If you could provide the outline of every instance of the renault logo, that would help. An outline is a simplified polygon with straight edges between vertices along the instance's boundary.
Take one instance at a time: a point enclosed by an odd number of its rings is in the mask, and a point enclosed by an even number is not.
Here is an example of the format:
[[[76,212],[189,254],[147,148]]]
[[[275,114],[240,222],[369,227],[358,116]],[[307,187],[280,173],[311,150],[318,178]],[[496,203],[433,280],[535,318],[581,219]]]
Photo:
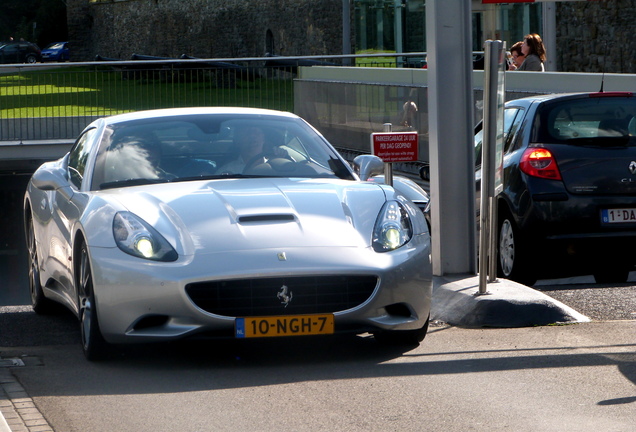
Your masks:
[[[636,161],[631,161],[628,168],[631,174],[636,174]]]

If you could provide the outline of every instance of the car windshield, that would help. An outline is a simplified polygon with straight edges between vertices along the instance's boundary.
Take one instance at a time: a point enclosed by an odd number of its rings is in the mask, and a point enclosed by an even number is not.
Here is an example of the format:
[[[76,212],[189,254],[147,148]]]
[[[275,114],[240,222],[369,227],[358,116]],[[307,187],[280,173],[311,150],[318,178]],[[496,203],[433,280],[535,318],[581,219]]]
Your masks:
[[[577,145],[608,146],[636,146],[636,98],[630,97],[593,97],[588,98],[567,100],[555,103],[547,103],[536,113],[539,121],[535,121],[534,142],[553,143],[561,143]]]
[[[284,117],[238,114],[196,114],[135,120],[111,124],[102,135],[93,178],[93,189],[100,189],[161,182],[171,182],[195,180],[203,178],[210,179],[269,177],[336,178],[354,179],[351,170],[326,141],[301,119]]]
[[[50,45],[45,49],[62,49],[63,47],[63,43],[55,43]]]

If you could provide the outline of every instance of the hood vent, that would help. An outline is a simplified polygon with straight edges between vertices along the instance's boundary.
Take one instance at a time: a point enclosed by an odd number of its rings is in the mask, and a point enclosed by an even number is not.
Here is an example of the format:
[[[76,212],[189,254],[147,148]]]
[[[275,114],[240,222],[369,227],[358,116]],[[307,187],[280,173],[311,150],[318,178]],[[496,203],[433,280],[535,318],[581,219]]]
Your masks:
[[[295,221],[295,216],[291,214],[264,214],[262,215],[258,215],[240,216],[238,220],[239,223],[251,223],[274,222],[291,222]]]

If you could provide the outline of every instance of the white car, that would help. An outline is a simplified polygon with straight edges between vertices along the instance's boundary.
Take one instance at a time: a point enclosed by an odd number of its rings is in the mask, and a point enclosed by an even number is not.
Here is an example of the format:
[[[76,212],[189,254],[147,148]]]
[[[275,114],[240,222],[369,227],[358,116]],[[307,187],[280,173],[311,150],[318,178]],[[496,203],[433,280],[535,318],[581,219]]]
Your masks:
[[[383,342],[419,343],[427,332],[431,298],[430,236],[422,211],[395,188],[367,180],[382,165],[376,157],[365,155],[355,161],[360,177],[316,130],[295,114],[266,110],[231,108],[183,108],[130,113],[99,119],[87,126],[65,158],[43,164],[31,177],[24,200],[32,304],[36,313],[48,312],[55,301],[66,306],[79,317],[84,352],[89,361],[109,355],[109,344],[167,341],[194,336],[242,338],[369,332]]]

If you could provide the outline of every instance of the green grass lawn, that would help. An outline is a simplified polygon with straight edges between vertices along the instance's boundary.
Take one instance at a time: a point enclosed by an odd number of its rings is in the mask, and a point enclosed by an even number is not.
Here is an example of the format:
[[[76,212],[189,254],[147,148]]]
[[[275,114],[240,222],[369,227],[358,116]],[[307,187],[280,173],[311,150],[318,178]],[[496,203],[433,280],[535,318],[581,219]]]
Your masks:
[[[135,71],[119,70],[108,67],[91,67],[87,66],[31,71],[0,75],[0,118],[21,118],[75,116],[100,116],[147,109],[194,106],[233,106],[254,107],[293,111],[293,81],[290,74],[275,73],[271,78],[253,77],[231,73],[216,72],[212,69]]]
[[[356,57],[355,62],[356,67],[397,67],[397,63],[396,59],[394,55],[396,51],[381,51],[370,49],[368,50],[358,50],[355,54],[381,54],[385,53],[389,54],[385,57],[384,56],[362,57]]]

